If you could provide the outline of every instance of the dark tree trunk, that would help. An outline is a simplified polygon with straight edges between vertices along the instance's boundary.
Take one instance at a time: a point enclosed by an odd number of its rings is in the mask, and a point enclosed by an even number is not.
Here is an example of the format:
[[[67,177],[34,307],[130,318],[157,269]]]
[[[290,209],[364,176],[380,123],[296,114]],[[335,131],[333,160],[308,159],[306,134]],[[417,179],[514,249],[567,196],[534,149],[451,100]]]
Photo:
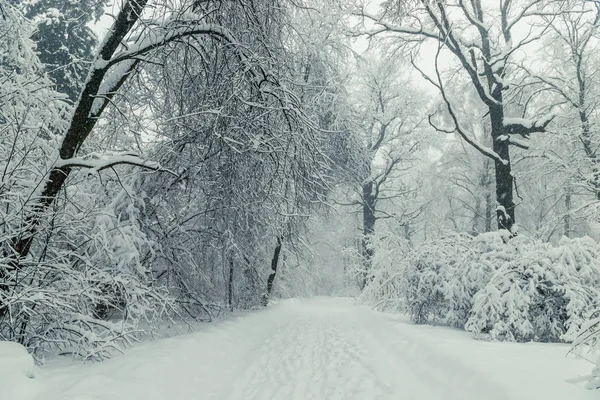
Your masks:
[[[374,181],[369,181],[368,183],[364,184],[362,188],[363,200],[362,204],[363,210],[363,232],[362,245],[363,267],[364,269],[362,278],[360,283],[361,287],[361,291],[366,286],[369,274],[371,270],[375,252],[372,241],[375,228],[376,217],[375,214],[375,207],[376,199],[373,193]]]
[[[282,236],[277,237],[277,241],[272,260],[271,261],[271,271],[268,277],[267,282],[267,286],[266,291],[263,297],[263,304],[264,306],[268,305],[269,300],[271,295],[278,267],[283,240]]]
[[[597,152],[592,143],[592,133],[586,102],[587,104],[586,93],[587,92],[585,79],[581,69],[581,59],[579,59],[576,72],[577,72],[578,85],[578,110],[581,126],[581,141],[586,155],[590,160],[592,164],[592,183],[595,193],[596,200],[600,200],[600,160],[598,159]]]
[[[490,117],[492,130],[493,148],[494,152],[500,157],[501,161],[495,159],[495,172],[496,194],[497,207],[496,212],[498,229],[505,229],[513,234],[513,227],[515,223],[515,205],[513,199],[513,178],[511,168],[509,149],[509,142],[505,130],[503,121],[504,117],[502,106],[490,107]],[[499,104],[502,104],[502,96],[499,94],[497,99]]]
[[[513,178],[511,174],[511,165],[496,160],[495,164],[496,192],[497,208],[496,210],[498,229],[505,229],[511,232],[515,223],[515,205],[513,199]],[[494,146],[494,150],[504,161],[508,161],[509,154],[508,143],[500,144],[496,145],[497,141]]]
[[[407,222],[403,227],[404,232],[404,236],[407,241],[412,248],[412,237],[411,239],[412,234],[411,230],[410,223]]]
[[[228,304],[230,311],[233,311],[233,281],[234,267],[234,263],[233,258],[229,258],[229,265],[228,286]]]
[[[492,232],[492,222],[494,218],[493,213],[493,207],[492,186],[491,163],[491,159],[487,158],[484,161],[484,174],[481,183],[482,188],[485,194],[484,196],[485,208],[484,220],[485,226],[485,232]]]
[[[600,200],[600,161],[593,147],[591,137],[592,136],[590,122],[587,114],[580,105],[579,115],[581,124],[581,140],[586,156],[590,159],[592,166],[592,183],[596,200]]]

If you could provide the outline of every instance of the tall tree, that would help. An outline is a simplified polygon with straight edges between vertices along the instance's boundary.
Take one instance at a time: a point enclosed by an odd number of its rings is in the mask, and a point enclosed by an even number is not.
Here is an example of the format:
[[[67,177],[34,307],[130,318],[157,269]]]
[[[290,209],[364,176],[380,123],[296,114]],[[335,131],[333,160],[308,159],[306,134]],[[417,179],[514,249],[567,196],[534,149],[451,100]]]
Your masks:
[[[567,114],[574,117],[580,127],[573,142],[578,143],[591,167],[592,173],[588,183],[596,199],[600,201],[600,159],[598,153],[598,139],[594,133],[595,116],[598,105],[598,89],[595,79],[599,71],[597,66],[596,51],[599,43],[596,36],[600,27],[600,2],[571,2],[569,12],[565,12],[554,18],[546,18],[552,30],[547,41],[544,69],[534,76],[553,93],[558,96],[561,102],[565,103]]]
[[[314,52],[307,63],[308,52],[302,44],[304,26],[292,27],[290,14],[296,10],[292,4],[277,1],[258,4],[228,2],[211,14],[211,20],[228,30],[252,55],[252,61],[242,65],[229,43],[196,37],[194,42],[170,46],[158,55],[159,64],[145,65],[140,75],[145,79],[131,81],[127,103],[136,115],[152,115],[151,122],[139,126],[152,126],[153,157],[165,168],[178,173],[144,179],[143,187],[151,199],[143,219],[150,235],[161,242],[162,255],[148,260],[162,280],[175,282],[180,295],[189,299],[214,298],[222,284],[223,272],[230,275],[231,259],[235,278],[245,281],[235,285],[249,304],[256,300],[258,282],[263,279],[274,282],[277,271],[271,269],[272,259],[293,248],[310,211],[325,196],[331,162],[329,150],[331,139],[341,136],[336,132],[324,132],[335,124],[335,90],[329,80],[328,67]],[[249,66],[261,70],[278,71],[271,90],[269,84],[244,78]],[[264,283],[259,294],[269,293],[273,286]],[[209,9],[220,2],[203,2],[202,7]]]
[[[519,138],[528,138],[530,134],[544,131],[554,116],[550,113],[542,114],[529,110],[529,101],[520,107],[515,107],[514,97],[520,92],[520,78],[511,64],[517,52],[533,43],[547,32],[547,24],[540,25],[543,16],[557,10],[552,7],[556,2],[535,0],[525,1],[502,0],[493,6],[480,0],[464,1],[421,0],[405,2],[387,2],[383,4],[381,14],[371,14],[363,10],[358,13],[376,26],[366,31],[370,35],[383,35],[387,38],[401,37],[403,43],[436,42],[435,72],[431,73],[420,68],[424,77],[437,87],[445,103],[452,124],[450,128],[437,126],[441,131],[453,131],[485,156],[494,160],[498,227],[512,232],[515,225],[514,181],[509,146],[528,147]],[[477,142],[471,132],[460,123],[446,88],[447,84],[440,69],[439,59],[444,50],[449,51],[457,60],[461,70],[469,79],[481,102],[485,105],[491,128],[492,150]],[[523,26],[531,27],[524,36],[520,33]]]
[[[591,234],[590,225],[594,219],[600,194],[600,172],[598,154],[599,141],[596,132],[599,91],[596,83],[598,74],[596,51],[599,44],[597,34],[600,21],[597,2],[579,1],[568,1],[563,3],[564,9],[562,13],[543,17],[550,30],[541,43],[538,54],[529,56],[536,62],[521,62],[519,66],[531,79],[531,90],[545,93],[544,97],[558,104],[560,110],[553,125],[552,134],[532,141],[532,150],[515,161],[521,165],[517,175],[525,175],[531,184],[523,187],[523,195],[527,198],[528,216],[538,215],[536,219],[531,221],[531,229],[548,241],[553,235],[567,235]]]
[[[475,234],[491,231],[494,224],[495,214],[493,164],[491,159],[486,157],[481,160],[481,154],[474,148],[457,139],[453,133],[436,132],[435,135],[441,140],[431,141],[431,145],[440,153],[440,158],[436,161],[433,173],[436,178],[433,185],[435,189],[429,196],[432,207],[438,207],[442,210],[447,210],[446,215],[455,231],[469,231]],[[472,88],[468,80],[456,78],[447,84],[448,94],[454,106],[454,112],[461,125],[466,127],[476,141],[488,146],[491,144],[489,121],[481,116],[485,114],[485,108],[480,102],[477,94]],[[443,101],[437,104],[437,111],[442,111],[447,107]],[[446,119],[450,118],[445,114]]]
[[[356,176],[358,193],[353,204],[358,205],[362,216],[362,246],[363,270],[360,285],[364,287],[371,269],[375,252],[374,234],[377,220],[392,217],[403,220],[407,224],[411,213],[406,205],[396,208],[401,212],[387,212],[383,203],[397,201],[401,202],[413,188],[402,184],[397,177],[400,172],[410,168],[414,155],[420,144],[418,137],[421,122],[425,119],[419,109],[424,110],[416,95],[412,96],[408,77],[399,75],[396,68],[398,61],[392,58],[387,60],[375,61],[380,54],[369,54],[358,58],[358,69],[362,82],[356,84],[358,89],[354,94],[358,110],[356,118],[358,120],[357,127],[363,140],[363,156],[362,167]]]

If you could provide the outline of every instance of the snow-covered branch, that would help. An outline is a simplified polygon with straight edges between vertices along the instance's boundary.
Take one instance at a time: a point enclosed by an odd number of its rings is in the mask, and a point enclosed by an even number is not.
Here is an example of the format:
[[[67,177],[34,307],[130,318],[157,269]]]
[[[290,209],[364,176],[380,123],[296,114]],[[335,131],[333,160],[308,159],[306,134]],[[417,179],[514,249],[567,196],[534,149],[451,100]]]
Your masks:
[[[159,27],[154,27],[144,32],[143,36],[139,37],[137,41],[118,52],[108,61],[99,65],[106,69],[122,61],[138,57],[174,41],[187,37],[195,35],[208,35],[220,38],[231,44],[235,44],[236,40],[230,32],[222,26],[204,22],[201,20],[182,21],[178,20]]]
[[[449,130],[440,127],[434,124],[430,115],[428,119],[430,124],[434,129],[447,133],[456,132],[464,140],[483,155],[501,163],[507,162],[491,149],[481,144],[474,139],[461,124],[447,95],[443,84],[438,62],[441,46],[438,46],[438,48],[435,59],[436,80],[430,77],[413,63],[413,64],[420,72],[422,76],[439,90],[448,112],[454,124],[454,128]]]
[[[163,170],[158,162],[144,160],[136,154],[126,153],[117,155],[102,157],[95,154],[82,157],[74,157],[66,160],[62,159],[58,160],[55,164],[55,168],[74,168],[74,167],[90,169],[89,174],[96,173],[109,168],[119,165],[129,165],[136,166],[156,171]]]
[[[425,29],[422,26],[418,28],[414,28],[406,26],[400,26],[384,21],[383,17],[377,16],[362,10],[358,12],[354,15],[367,19],[377,25],[379,27],[360,33],[370,36],[374,36],[384,32],[388,32],[409,35],[413,35],[421,37],[423,39],[429,38],[441,41],[442,37],[433,31]]]
[[[513,118],[505,117],[503,121],[506,133],[511,134],[517,134],[527,138],[532,133],[544,132],[548,126],[556,116],[556,112],[551,112],[537,119]]]

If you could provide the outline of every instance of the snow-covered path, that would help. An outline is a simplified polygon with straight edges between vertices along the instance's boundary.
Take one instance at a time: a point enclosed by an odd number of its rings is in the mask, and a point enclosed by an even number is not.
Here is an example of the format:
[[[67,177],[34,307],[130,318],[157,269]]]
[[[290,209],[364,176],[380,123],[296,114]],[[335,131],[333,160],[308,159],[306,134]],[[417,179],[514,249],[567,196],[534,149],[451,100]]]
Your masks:
[[[401,318],[382,314],[354,304],[353,299],[320,299],[283,301],[266,310],[212,325],[199,332],[147,343],[129,351],[127,355],[97,364],[51,364],[39,369],[29,398],[37,400],[109,400],[128,399],[194,400],[343,399],[458,399],[514,400],[557,399],[577,400],[597,398],[597,394],[565,381],[589,372],[590,366],[585,362],[564,358],[567,347],[558,345],[495,343],[476,341],[463,332],[441,327],[413,326]]]

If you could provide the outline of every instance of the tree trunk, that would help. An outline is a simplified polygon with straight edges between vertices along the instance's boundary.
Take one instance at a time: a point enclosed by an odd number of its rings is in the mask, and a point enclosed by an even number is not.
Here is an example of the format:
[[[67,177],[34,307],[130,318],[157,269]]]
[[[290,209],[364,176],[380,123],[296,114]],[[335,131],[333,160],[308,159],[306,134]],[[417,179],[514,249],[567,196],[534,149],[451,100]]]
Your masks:
[[[362,204],[363,208],[363,232],[362,245],[363,267],[363,274],[360,281],[361,291],[366,286],[369,274],[371,270],[375,251],[373,245],[373,237],[376,219],[375,214],[375,205],[376,199],[373,193],[374,181],[370,181],[362,186],[363,200]]]
[[[505,130],[503,120],[504,119],[502,106],[490,107],[490,116],[492,129],[493,149],[496,154],[500,157],[501,161],[495,160],[495,172],[496,194],[497,207],[496,213],[498,229],[505,229],[514,234],[513,229],[515,222],[515,205],[513,199],[513,178],[511,168],[509,149],[509,142]],[[501,97],[499,103],[503,103]]]
[[[581,125],[581,141],[586,155],[590,160],[592,164],[592,183],[595,193],[596,200],[600,200],[600,162],[597,155],[597,152],[592,144],[592,135],[590,122],[586,104],[586,82],[581,70],[581,59],[579,59],[576,70],[578,82],[578,112]]]
[[[229,266],[228,287],[228,304],[230,311],[233,311],[233,281],[234,267],[234,263],[233,258],[229,258]]]
[[[471,231],[475,234],[479,234],[480,232],[480,226],[481,226],[480,222],[482,218],[482,212],[481,210],[482,206],[481,197],[476,197],[475,202],[472,221]]]
[[[493,209],[493,201],[491,192],[487,191],[485,195],[485,232],[490,232],[492,231]]]
[[[409,221],[406,223],[405,223],[403,227],[404,233],[404,237],[411,247],[412,247],[412,234]]]
[[[563,219],[564,225],[564,235],[568,238],[572,237],[571,236],[571,223],[570,212],[572,204],[571,203],[572,199],[571,198],[571,192],[569,188],[565,196],[565,208],[564,221]]]
[[[492,232],[493,210],[492,183],[491,168],[491,159],[487,158],[484,161],[484,172],[481,183],[482,189],[484,192],[484,199],[485,207],[484,216],[485,232]]]
[[[271,263],[271,271],[268,277],[267,282],[267,286],[266,291],[263,297],[263,306],[267,306],[272,292],[273,286],[277,271],[282,246],[283,238],[282,236],[277,237],[277,241],[273,256]]]
[[[600,200],[600,162],[594,149],[592,144],[591,137],[592,136],[589,118],[585,111],[580,108],[579,114],[581,125],[581,140],[584,150],[592,165],[592,183],[596,200]]]

